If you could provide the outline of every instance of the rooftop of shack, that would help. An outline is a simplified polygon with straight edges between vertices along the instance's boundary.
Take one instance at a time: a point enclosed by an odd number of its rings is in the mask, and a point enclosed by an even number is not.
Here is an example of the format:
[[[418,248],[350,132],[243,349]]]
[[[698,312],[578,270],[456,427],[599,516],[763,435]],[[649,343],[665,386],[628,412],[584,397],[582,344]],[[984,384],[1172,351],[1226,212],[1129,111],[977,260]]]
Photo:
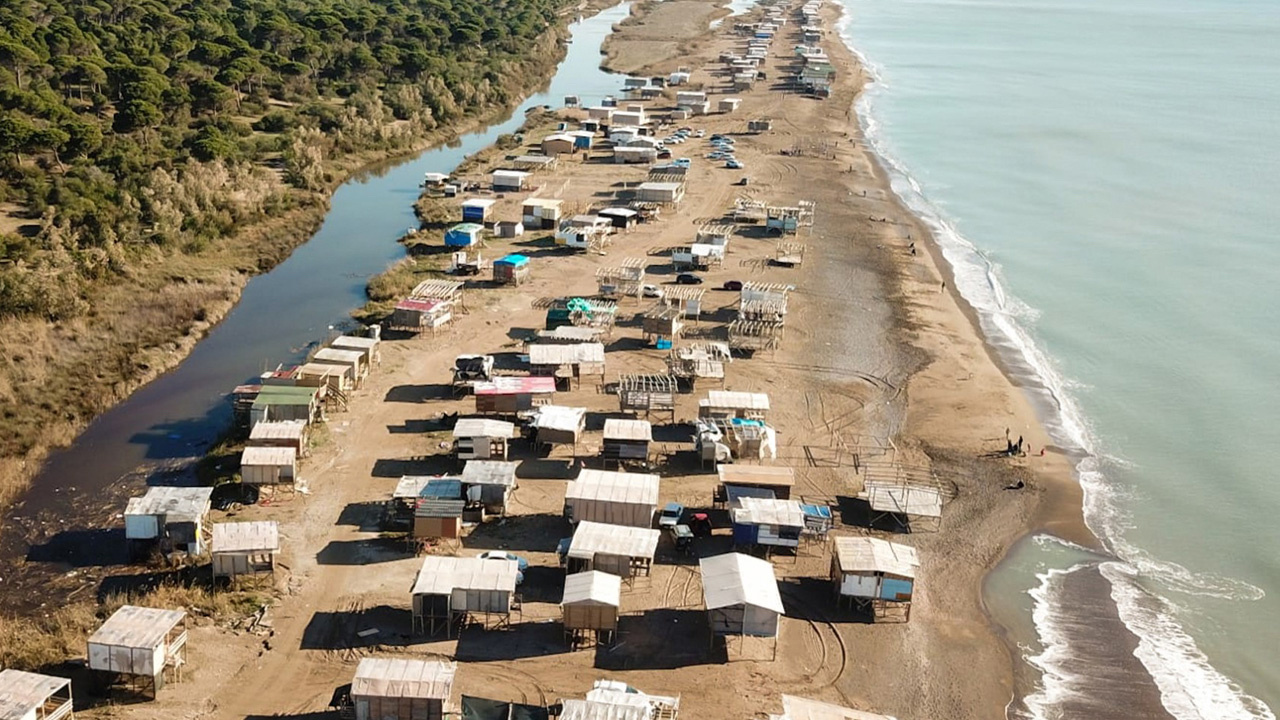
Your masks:
[[[790,487],[795,485],[794,468],[769,466],[732,464],[730,465],[719,465],[717,469],[720,483],[728,485],[750,485]]]
[[[333,340],[330,344],[331,347],[342,348],[349,348],[372,349],[378,347],[381,342],[381,339],[376,338],[348,335],[341,335]]]
[[[483,559],[475,557],[426,556],[410,592],[414,595],[450,595],[455,589],[474,590],[493,590],[515,592],[518,570],[517,563],[501,559]]]
[[[225,553],[274,552],[280,549],[278,523],[275,521],[253,521],[251,522],[214,523],[210,550],[212,554]]]
[[[583,468],[575,479],[570,482],[566,490],[566,499],[575,499],[632,504],[657,505],[661,479],[655,474],[619,472]]]
[[[41,707],[49,697],[69,686],[69,679],[11,669],[0,670],[0,720],[25,720],[30,717],[35,717],[33,713],[34,709]]]
[[[918,553],[914,547],[891,542],[879,538],[842,536],[836,538],[835,553],[841,573],[864,573],[877,572],[905,577],[914,578],[919,565]]]
[[[164,515],[168,520],[194,522],[203,517],[209,511],[213,487],[186,487],[154,486],[149,488],[144,496],[129,499],[124,515]]]
[[[476,383],[473,389],[474,395],[506,395],[529,394],[553,394],[555,390],[555,379],[551,377],[521,377],[499,376],[490,381]]]
[[[586,408],[546,405],[539,408],[534,419],[535,427],[551,430],[570,431],[579,431],[583,429],[585,421]]]
[[[770,410],[770,400],[768,394],[762,393],[712,390],[708,392],[708,397],[699,401],[699,405],[704,407],[766,411]]]
[[[493,262],[496,266],[497,264],[519,266],[528,264],[529,260],[527,256],[520,254],[509,254]]]
[[[438,499],[456,499],[462,497],[462,481],[456,477],[434,476],[414,476],[408,475],[401,477],[393,493],[393,498],[400,499],[433,498]]]
[[[414,517],[435,518],[459,518],[463,513],[465,506],[465,501],[461,499],[437,498],[426,498],[418,501],[414,511]]]
[[[587,521],[583,521],[578,524],[571,541],[568,556],[577,559],[589,559],[599,554],[636,558],[653,558],[659,539],[659,531],[655,529],[623,526]]]
[[[528,347],[529,361],[531,365],[575,365],[587,363],[605,363],[605,355],[604,344],[597,342],[575,344],[535,344]]]
[[[468,198],[461,203],[461,206],[465,208],[489,208],[498,202],[495,198]]]
[[[943,501],[941,488],[921,484],[890,480],[868,480],[864,481],[864,489],[858,496],[866,500],[872,509],[878,512],[886,512],[931,517],[941,517]]]
[[[540,339],[573,340],[588,342],[596,340],[602,333],[601,329],[583,326],[563,325],[551,330],[539,330],[536,336]]]
[[[517,462],[513,462],[490,460],[467,460],[461,475],[461,482],[465,485],[493,485],[509,487],[515,486]]]
[[[769,561],[739,553],[728,553],[699,560],[706,606],[708,610],[741,605],[750,605],[767,609],[782,614],[784,610],[773,566]]]
[[[255,423],[250,432],[249,441],[277,440],[301,440],[305,434],[307,423],[303,420],[283,420],[281,421],[262,421]]]
[[[357,363],[363,360],[364,354],[356,350],[349,350],[332,347],[326,347],[317,351],[313,357],[313,360],[334,360],[345,363]]]
[[[462,418],[457,420],[452,433],[453,438],[473,438],[477,437],[494,438],[509,438],[514,435],[515,427],[513,423],[485,418]]]
[[[389,658],[363,658],[358,665],[351,687],[351,695],[358,697],[433,699],[448,701],[452,692],[456,671],[456,663],[413,659]]]
[[[562,605],[585,603],[608,605],[616,608],[620,606],[621,576],[593,570],[568,575],[565,579]]]
[[[771,525],[783,527],[803,527],[805,523],[804,515],[799,503],[795,501],[745,496],[738,499],[738,507],[732,511],[733,521],[738,524]]]
[[[241,466],[290,466],[296,462],[297,452],[294,447],[248,446],[243,449],[241,457]]]
[[[607,440],[652,441],[652,427],[650,421],[626,419],[611,418],[606,420],[603,431],[603,437]]]
[[[179,610],[158,609],[126,605],[120,608],[87,639],[89,644],[145,649],[150,649],[159,645],[171,630],[184,620],[186,612]]]

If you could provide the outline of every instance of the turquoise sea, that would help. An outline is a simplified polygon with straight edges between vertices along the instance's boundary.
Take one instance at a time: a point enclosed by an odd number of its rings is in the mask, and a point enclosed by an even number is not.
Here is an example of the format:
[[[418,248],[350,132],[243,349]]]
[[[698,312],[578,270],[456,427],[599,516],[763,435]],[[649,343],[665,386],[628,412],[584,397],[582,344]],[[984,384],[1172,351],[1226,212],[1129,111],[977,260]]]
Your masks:
[[[1079,614],[1106,605],[1138,638],[1135,654],[1167,712],[1177,718],[1273,718],[1280,698],[1280,453],[1280,138],[1280,2],[1260,0],[843,0],[847,13],[841,34],[866,61],[876,81],[859,108],[868,135],[892,172],[898,193],[934,227],[962,292],[981,314],[983,330],[1036,400],[1058,445],[1078,453],[1087,522],[1109,552],[1098,557],[1041,537],[1023,542],[987,586],[987,603],[1018,644],[1030,683],[1010,707],[1011,717],[1080,717],[1066,708],[1106,677],[1105,661],[1088,653],[1120,639],[1093,637]],[[1099,573],[1101,591],[1083,595],[1066,593],[1073,573]]]

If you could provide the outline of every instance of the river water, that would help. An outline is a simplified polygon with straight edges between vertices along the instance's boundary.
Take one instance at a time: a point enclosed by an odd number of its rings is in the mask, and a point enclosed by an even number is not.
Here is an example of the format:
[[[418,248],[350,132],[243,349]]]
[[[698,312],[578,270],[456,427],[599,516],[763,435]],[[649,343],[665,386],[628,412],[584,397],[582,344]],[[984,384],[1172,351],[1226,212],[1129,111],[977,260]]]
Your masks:
[[[238,304],[177,367],[135,392],[129,399],[95,419],[70,447],[53,454],[22,500],[22,505],[5,528],[7,553],[24,552],[29,540],[12,536],[33,517],[67,513],[69,497],[82,498],[136,484],[156,470],[199,457],[231,422],[228,391],[269,368],[303,359],[311,343],[324,339],[332,328],[351,324],[349,312],[364,303],[366,282],[405,254],[397,239],[417,223],[412,207],[425,171],[449,172],[466,156],[491,145],[500,134],[514,132],[522,123],[527,110],[541,105],[562,106],[565,95],[579,95],[584,103],[597,104],[606,94],[621,94],[621,79],[600,69],[600,46],[614,24],[629,16],[629,1],[572,24],[572,44],[547,86],[521,104],[508,118],[415,157],[360,174],[337,189],[321,229],[276,268],[249,281]]]
[[[885,160],[899,195],[933,227],[962,292],[979,313],[986,338],[1027,386],[1057,444],[1076,453],[1088,524],[1108,551],[1100,557],[1040,536],[1023,542],[986,586],[987,604],[1021,648],[1030,684],[1011,707],[1011,715],[1036,718],[1135,717],[1137,708],[1113,703],[1106,714],[1071,709],[1074,704],[1113,696],[1134,679],[1108,673],[1117,650],[1138,659],[1166,712],[1178,718],[1273,718],[1280,701],[1278,598],[1280,527],[1272,518],[1280,502],[1280,431],[1275,420],[1280,401],[1280,292],[1275,279],[1280,257],[1280,143],[1274,138],[1280,104],[1280,4],[1266,0],[841,0],[849,12],[844,36],[866,59],[878,81],[858,107],[869,137]],[[1137,641],[1105,627],[1107,614],[1124,623]]]

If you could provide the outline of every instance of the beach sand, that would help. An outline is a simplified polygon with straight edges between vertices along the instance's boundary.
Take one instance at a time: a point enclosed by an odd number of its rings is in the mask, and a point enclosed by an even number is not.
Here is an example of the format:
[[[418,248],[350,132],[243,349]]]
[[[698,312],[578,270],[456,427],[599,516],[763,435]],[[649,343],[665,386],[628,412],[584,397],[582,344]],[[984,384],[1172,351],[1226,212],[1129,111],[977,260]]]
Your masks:
[[[701,158],[706,142],[693,140],[676,151],[694,158],[687,197],[678,210],[617,239],[606,255],[562,253],[539,234],[489,244],[487,258],[518,250],[533,258],[533,280],[518,288],[477,287],[468,292],[467,310],[446,333],[384,342],[383,361],[345,412],[330,418],[330,441],[303,465],[311,494],[236,512],[234,520],[275,519],[282,522],[284,566],[268,637],[200,622],[192,629],[188,676],[153,703],[111,708],[113,718],[303,716],[324,710],[335,688],[349,681],[358,659],[369,654],[455,657],[461,661],[455,693],[535,703],[582,696],[599,677],[619,679],[650,693],[680,695],[685,717],[744,718],[780,711],[779,693],[797,694],[906,718],[1001,718],[1013,691],[1012,654],[981,606],[981,581],[1017,539],[1036,527],[1091,545],[1079,516],[1080,496],[1067,459],[1050,449],[1027,398],[1001,372],[947,278],[926,231],[890,194],[885,176],[862,140],[851,107],[863,81],[853,56],[830,30],[824,45],[841,73],[833,97],[822,102],[759,85],[745,93],[738,113],[694,118],[693,127],[736,134],[745,171],[729,171]],[[692,330],[711,337],[732,314],[738,294],[714,290],[727,279],[795,284],[782,349],[728,365],[726,388],[770,393],[780,446],[776,463],[797,468],[797,495],[837,508],[837,534],[873,534],[917,547],[922,561],[910,623],[873,623],[835,607],[828,578],[829,549],[817,543],[774,561],[788,611],[775,649],[760,641],[709,650],[697,565],[662,545],[652,574],[624,590],[622,639],[615,649],[567,651],[557,623],[560,579],[553,548],[570,528],[559,516],[572,458],[561,449],[548,458],[527,458],[509,517],[477,527],[464,541],[462,555],[490,548],[510,549],[529,559],[520,615],[507,632],[469,629],[453,640],[410,636],[408,590],[421,561],[380,536],[376,521],[399,476],[448,471],[447,434],[430,430],[439,413],[471,411],[472,399],[452,399],[447,386],[452,357],[463,352],[519,353],[523,337],[543,324],[543,297],[595,294],[594,271],[629,257],[647,258],[651,283],[674,279],[664,249],[690,241],[697,227],[721,217],[740,194],[782,205],[805,199],[817,202],[815,225],[795,239],[808,246],[802,268],[770,266],[776,240],[748,230],[733,239],[725,264],[706,273],[710,316]],[[723,97],[723,79],[706,72],[721,50],[742,45],[729,20],[713,34],[704,31],[715,4],[681,1],[712,10],[685,14],[687,27],[668,16],[662,34],[646,28],[642,7],[606,46],[608,64],[653,73],[684,65],[694,69],[693,80]],[[892,534],[866,529],[866,512],[854,498],[868,469],[892,462],[930,469],[956,490],[937,533]],[[582,210],[643,178],[644,168],[615,165],[567,159],[534,182]],[[708,506],[715,477],[688,460],[688,437],[662,431],[662,502]],[[650,304],[631,300],[608,343],[608,380],[624,372],[661,372],[666,352],[643,348],[633,317]],[[588,383],[555,399],[603,415],[617,410],[616,399]],[[788,24],[765,67],[774,79],[788,63],[796,26]],[[992,457],[1006,445],[1006,433],[1032,445],[1026,458]],[[697,546],[703,557],[730,549],[726,527]],[[478,178],[507,153],[489,152],[473,160],[466,173]],[[694,417],[703,387],[678,399],[677,420]],[[772,132],[744,134],[747,119],[772,117]],[[592,456],[599,446],[599,423],[593,423],[579,456]],[[509,218],[519,198],[503,198],[494,209]],[[1020,479],[1024,490],[1002,489]]]

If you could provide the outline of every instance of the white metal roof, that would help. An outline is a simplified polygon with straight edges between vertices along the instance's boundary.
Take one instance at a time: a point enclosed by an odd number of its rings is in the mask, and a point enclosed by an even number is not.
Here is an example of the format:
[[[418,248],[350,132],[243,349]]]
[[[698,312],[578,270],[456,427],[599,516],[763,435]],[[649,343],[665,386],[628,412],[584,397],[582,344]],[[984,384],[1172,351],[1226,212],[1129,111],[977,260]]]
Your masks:
[[[766,411],[770,410],[770,400],[768,394],[762,393],[712,390],[708,392],[708,397],[699,401],[699,405],[704,407],[721,408],[740,410]]]
[[[382,340],[375,338],[347,335],[343,335],[334,339],[330,344],[331,347],[343,349],[348,349],[357,348],[363,350],[376,349]]]
[[[799,503],[795,501],[744,496],[738,499],[739,507],[732,511],[734,523],[761,525],[773,525],[783,527],[805,527],[804,515]]]
[[[547,405],[539,407],[533,421],[533,425],[537,428],[570,432],[582,431],[585,420],[586,408]]]
[[[426,556],[410,594],[449,595],[456,589],[477,590],[497,590],[515,593],[518,569],[517,563],[501,559],[481,559],[477,557]]]
[[[762,466],[758,465],[722,464],[717,469],[721,484],[744,485],[779,486],[791,487],[795,484],[794,470],[789,467]]]
[[[566,500],[591,500],[615,503],[657,505],[661,478],[655,474],[616,472],[583,468],[576,479],[570,482],[566,490]]]
[[[783,694],[782,701],[784,710],[782,715],[770,715],[770,720],[895,720],[892,716],[860,711],[836,705]]]
[[[490,460],[467,460],[461,475],[461,482],[466,485],[496,485],[510,487],[515,485],[517,462],[513,462]]]
[[[249,446],[242,449],[241,466],[290,466],[296,462],[297,452],[295,448],[291,447],[257,446]]]
[[[274,521],[245,522],[217,523],[213,525],[212,541],[210,548],[211,553],[236,553],[270,551],[279,551],[279,538],[278,523]]]
[[[417,498],[425,486],[428,481],[432,479],[431,476],[415,476],[405,475],[400,478],[393,493],[393,498],[400,499],[408,499]]]
[[[605,421],[603,432],[603,438],[608,439],[639,441],[652,441],[652,427],[650,422],[645,420],[637,420],[610,418]]]
[[[524,171],[504,169],[499,169],[492,172],[493,177],[517,178],[522,179],[529,177],[530,173]]]
[[[700,563],[705,603],[708,610],[741,605],[750,605],[768,609],[783,615],[784,611],[773,566],[769,561],[739,553],[728,553],[712,557],[700,559]]]
[[[453,430],[453,438],[487,437],[492,438],[511,438],[514,433],[514,423],[484,418],[462,418],[457,421]]]
[[[682,184],[677,182],[643,182],[638,187],[639,190],[672,191],[680,189]]]
[[[284,420],[280,421],[260,421],[254,424],[249,437],[249,441],[278,440],[299,440],[304,436],[307,425],[306,420]]]
[[[621,576],[593,570],[567,575],[565,581],[562,605],[581,603],[601,604],[616,607],[620,606]]]
[[[880,512],[889,512],[920,516],[941,517],[943,503],[942,492],[940,488],[898,481],[883,481],[867,480],[859,497],[867,500],[873,510]]]
[[[118,610],[92,634],[88,640],[89,644],[116,646],[143,649],[150,649],[159,645],[170,631],[186,617],[185,611],[149,608],[127,605]]]
[[[648,720],[650,713],[649,705],[623,704],[577,699],[563,699],[560,720]]]
[[[132,498],[127,503],[125,515],[165,515],[169,520],[195,522],[209,512],[213,487],[180,487],[158,486],[150,487],[144,496]]]
[[[34,709],[42,706],[49,697],[63,689],[70,683],[69,679],[11,669],[0,670],[0,720],[25,720]]]
[[[468,198],[461,203],[462,207],[488,208],[496,204],[497,200],[493,198]]]
[[[528,347],[530,365],[573,365],[585,363],[603,363],[605,359],[605,352],[603,344],[598,342],[573,344],[535,344]]]
[[[370,697],[435,699],[447,701],[451,695],[456,672],[456,663],[413,659],[387,658],[363,658],[358,665],[351,687],[351,696]]]
[[[538,337],[543,338],[561,340],[569,340],[592,341],[596,340],[602,333],[602,329],[583,326],[564,325],[549,331],[545,330],[538,331]]]
[[[330,347],[326,347],[316,352],[313,357],[313,361],[322,363],[327,362],[335,362],[343,364],[357,364],[363,360],[364,356],[363,352],[355,350],[347,350]]]
[[[879,572],[906,577],[914,578],[919,565],[917,552],[914,547],[890,542],[882,539],[869,537],[849,537],[843,536],[836,538],[835,552],[841,572],[848,573],[860,573]]]
[[[653,559],[659,539],[659,531],[655,529],[613,525],[582,520],[578,525],[572,538],[568,556],[577,559],[589,559],[598,554]]]

